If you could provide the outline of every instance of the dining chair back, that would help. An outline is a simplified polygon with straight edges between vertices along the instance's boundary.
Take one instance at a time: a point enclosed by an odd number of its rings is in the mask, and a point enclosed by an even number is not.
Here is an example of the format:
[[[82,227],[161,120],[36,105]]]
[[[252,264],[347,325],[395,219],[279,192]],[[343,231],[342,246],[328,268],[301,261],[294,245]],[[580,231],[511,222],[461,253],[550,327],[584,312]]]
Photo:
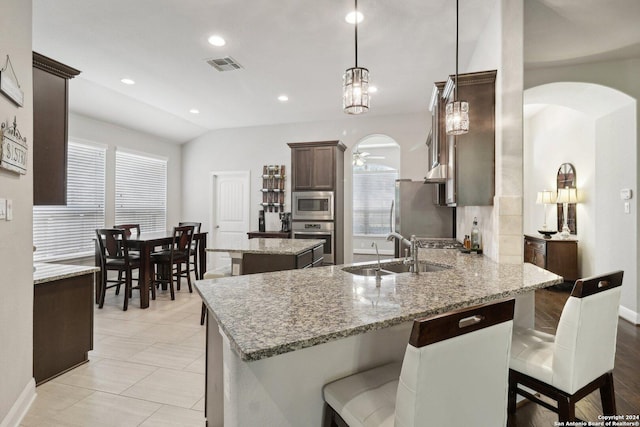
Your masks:
[[[603,414],[612,416],[615,412],[615,399],[612,373],[614,366],[619,308],[623,270],[606,274],[577,280],[561,314],[555,336],[531,329],[515,329],[513,338],[510,372],[509,413],[515,413],[516,394],[519,394],[557,413],[561,422],[575,421],[575,403],[596,389],[600,389]],[[518,383],[549,397],[557,403],[555,407],[519,387]]]
[[[113,228],[117,228],[125,230],[128,239],[132,236],[135,231],[135,236],[140,236],[141,229],[140,228],[140,224],[123,224],[119,225],[114,225]]]
[[[191,250],[190,257],[185,270],[182,276],[189,275],[191,271],[193,271],[196,279],[200,279],[200,275],[198,263],[198,241],[194,240],[191,245]],[[179,226],[194,226],[194,234],[200,233],[201,227],[201,222],[179,222]],[[180,282],[178,281],[177,285],[177,289],[180,290]]]
[[[505,426],[507,419],[507,385],[509,354],[513,324],[514,299],[496,303],[473,307],[414,321],[410,338],[402,364],[392,363],[338,380],[325,386],[323,392],[325,400],[325,426],[453,426],[479,425],[494,426]]]
[[[123,309],[126,311],[128,307],[128,300],[132,292],[132,270],[140,267],[140,262],[138,257],[130,254],[126,243],[127,239],[127,235],[125,230],[118,228],[113,228],[109,229],[96,229],[96,237],[101,275],[101,281],[99,293],[99,308],[103,308],[107,288],[116,287],[116,294],[119,294],[121,284],[125,286]],[[118,279],[110,279],[108,275],[108,271],[118,271]]]
[[[172,300],[176,299],[173,282],[174,277],[173,268],[175,266],[177,270],[177,276],[180,277],[182,272],[182,264],[187,263],[190,256],[194,232],[194,226],[178,226],[173,228],[173,240],[169,247],[151,254],[151,260],[156,268],[155,277],[153,286],[158,283],[169,285]],[[192,291],[191,276],[187,275],[187,281],[190,293]]]

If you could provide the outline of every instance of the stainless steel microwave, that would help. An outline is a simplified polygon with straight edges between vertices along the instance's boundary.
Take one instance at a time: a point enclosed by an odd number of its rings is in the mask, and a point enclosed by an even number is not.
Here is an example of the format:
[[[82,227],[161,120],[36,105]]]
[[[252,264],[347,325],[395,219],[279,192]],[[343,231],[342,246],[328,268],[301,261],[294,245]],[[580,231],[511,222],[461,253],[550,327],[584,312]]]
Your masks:
[[[306,191],[302,192],[292,192],[292,219],[295,221],[306,221],[311,220],[330,221],[334,221],[334,192],[330,191]]]

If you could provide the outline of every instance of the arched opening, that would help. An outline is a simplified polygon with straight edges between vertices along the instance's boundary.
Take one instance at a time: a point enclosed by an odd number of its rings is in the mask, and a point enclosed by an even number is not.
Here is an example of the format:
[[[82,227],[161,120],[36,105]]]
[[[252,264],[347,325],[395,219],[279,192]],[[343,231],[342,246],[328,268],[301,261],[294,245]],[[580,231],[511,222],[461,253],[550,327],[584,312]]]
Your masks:
[[[523,227],[525,234],[536,235],[544,218],[548,224],[556,224],[556,208],[550,209],[545,219],[544,205],[536,204],[536,193],[543,190],[556,190],[556,179],[558,168],[562,163],[570,163],[575,166],[576,184],[578,195],[576,211],[578,225],[577,232],[580,276],[584,277],[617,269],[625,270],[622,300],[636,301],[637,219],[637,199],[635,195],[624,201],[621,190],[636,189],[637,178],[636,113],[637,103],[635,99],[621,92],[601,85],[587,83],[559,82],[530,88],[524,92],[524,192]]]
[[[392,257],[394,252],[393,243],[386,240],[386,235],[391,231],[392,211],[392,204],[395,197],[395,181],[400,175],[400,145],[387,135],[370,135],[360,140],[352,149],[352,193],[353,197],[352,212],[352,225],[353,233],[352,237],[353,257],[354,262],[369,260],[375,258],[375,249],[372,244],[376,243],[381,256],[386,257]]]

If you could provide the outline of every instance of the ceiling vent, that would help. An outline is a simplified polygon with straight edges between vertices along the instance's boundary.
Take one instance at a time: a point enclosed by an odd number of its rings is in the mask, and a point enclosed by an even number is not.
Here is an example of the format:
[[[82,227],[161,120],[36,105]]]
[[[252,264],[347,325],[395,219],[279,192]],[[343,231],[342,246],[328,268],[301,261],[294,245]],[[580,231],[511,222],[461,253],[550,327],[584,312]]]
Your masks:
[[[231,57],[227,56],[227,57],[215,59],[209,59],[205,61],[217,70],[222,72],[223,71],[231,71],[241,69],[243,68],[238,62]]]

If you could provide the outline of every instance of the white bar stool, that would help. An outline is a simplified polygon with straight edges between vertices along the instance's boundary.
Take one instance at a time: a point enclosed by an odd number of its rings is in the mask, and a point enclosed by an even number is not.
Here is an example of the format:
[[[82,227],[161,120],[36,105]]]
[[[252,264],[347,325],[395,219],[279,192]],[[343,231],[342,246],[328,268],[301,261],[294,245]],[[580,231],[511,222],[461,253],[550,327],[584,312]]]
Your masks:
[[[415,320],[402,364],[392,363],[346,377],[328,384],[323,389],[325,404],[324,426],[403,426],[469,426],[474,425],[505,426],[507,419],[508,368],[514,310],[514,299],[502,302],[478,306],[424,319]]]

